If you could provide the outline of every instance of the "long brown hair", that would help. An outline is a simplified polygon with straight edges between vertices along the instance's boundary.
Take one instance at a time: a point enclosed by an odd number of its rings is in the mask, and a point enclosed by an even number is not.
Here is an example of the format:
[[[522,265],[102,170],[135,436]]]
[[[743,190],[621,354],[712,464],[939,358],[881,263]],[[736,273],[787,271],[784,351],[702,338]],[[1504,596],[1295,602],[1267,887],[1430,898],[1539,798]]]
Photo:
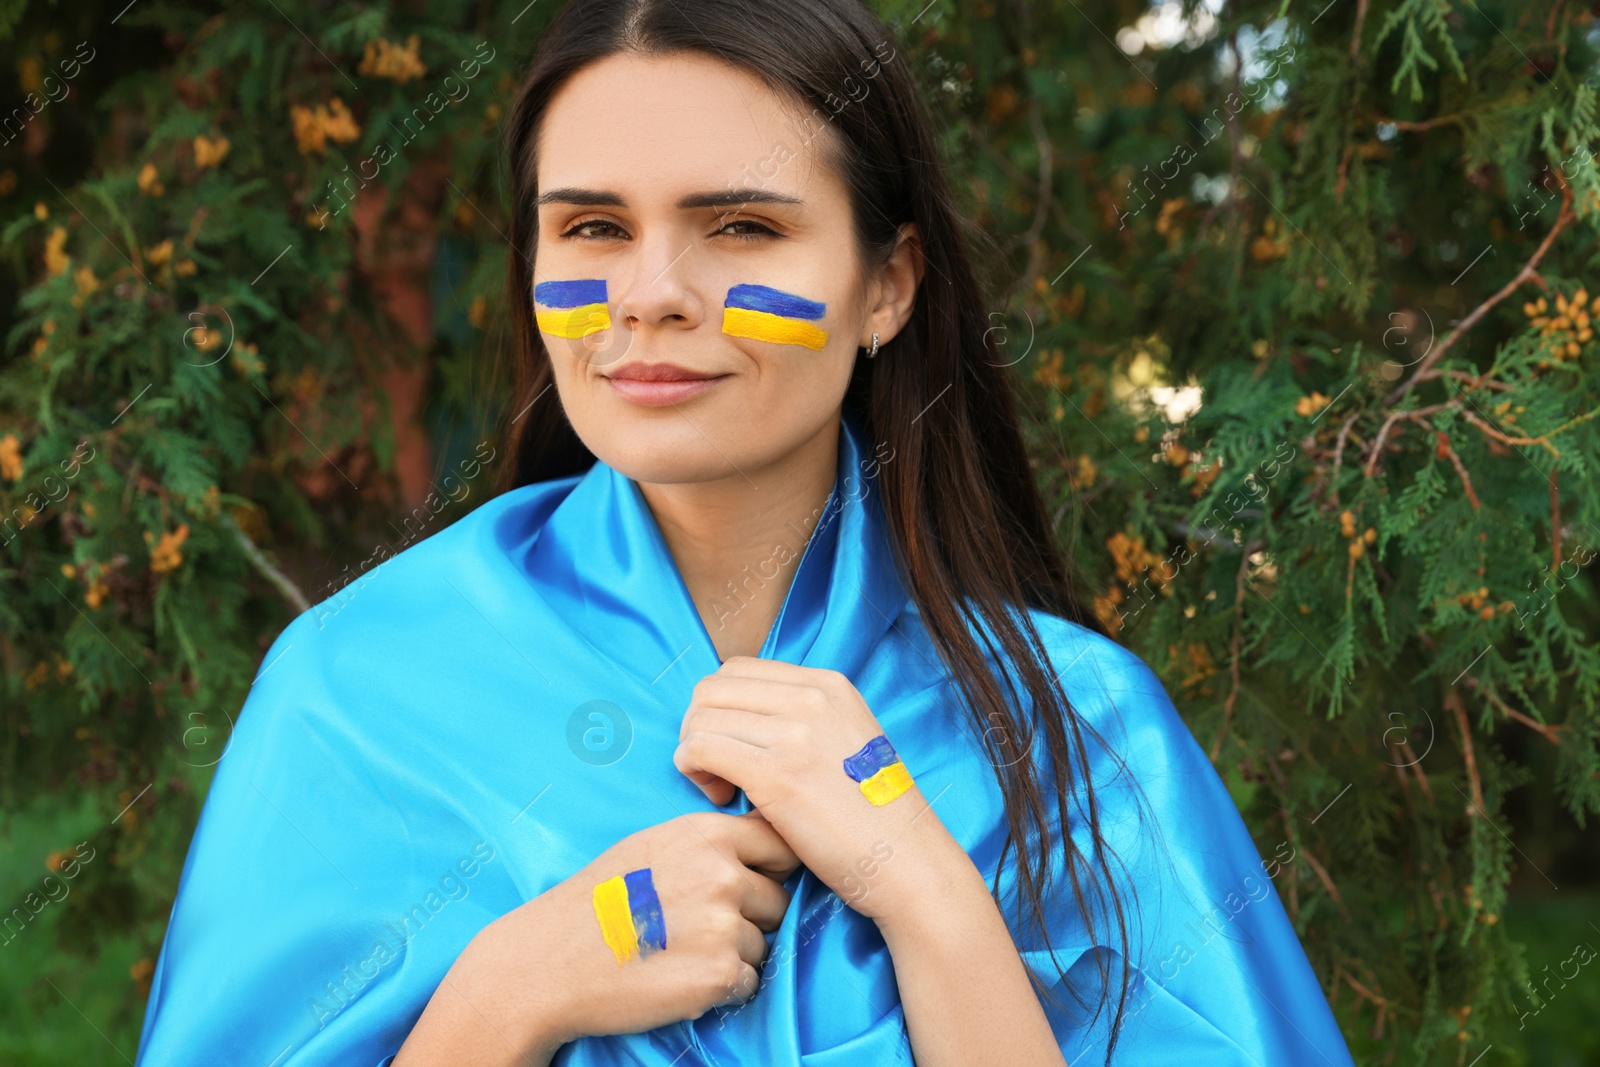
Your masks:
[[[1008,830],[992,890],[998,900],[1000,869],[1013,845],[1020,855],[1016,883],[1029,905],[1029,918],[1048,943],[1045,906],[1054,848],[1063,848],[1076,911],[1098,943],[1117,949],[1123,962],[1107,1062],[1121,1032],[1129,981],[1128,926],[1112,882],[1083,738],[1093,729],[1070,705],[1024,604],[1110,636],[1077,595],[1054,538],[1025,450],[1010,373],[992,341],[968,241],[982,238],[956,209],[941,165],[935,129],[890,29],[859,0],[572,0],[552,18],[523,77],[506,132],[511,204],[507,288],[514,382],[506,413],[507,461],[500,465],[499,491],[583,472],[596,461],[569,425],[554,390],[551,364],[536,327],[530,300],[537,233],[536,148],[541,122],[554,92],[579,69],[610,54],[693,52],[746,68],[838,134],[822,142],[849,188],[859,260],[873,267],[887,262],[904,222],[917,224],[926,268],[910,321],[872,360],[858,358],[844,403],[862,418],[870,441],[891,446],[894,461],[879,468],[880,489],[901,575],[983,741],[1004,796]],[[1013,680],[992,674],[978,643],[970,603],[1020,677],[1034,712],[1030,723],[1017,708]],[[1060,841],[1053,840],[1031,747],[1041,730],[1049,748]],[[1100,915],[1115,915],[1116,940],[1098,939]],[[1086,830],[1092,843],[1087,856],[1075,845],[1070,827]],[[1101,989],[1109,992],[1106,955],[1096,951]],[[1078,819],[1067,817],[1076,782]]]

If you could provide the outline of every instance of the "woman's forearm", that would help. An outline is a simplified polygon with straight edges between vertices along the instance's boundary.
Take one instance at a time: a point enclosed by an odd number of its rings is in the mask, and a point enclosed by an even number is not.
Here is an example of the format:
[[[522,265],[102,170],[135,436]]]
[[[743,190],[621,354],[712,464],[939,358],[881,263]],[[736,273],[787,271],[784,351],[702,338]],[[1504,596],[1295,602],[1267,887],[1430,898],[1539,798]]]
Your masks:
[[[925,833],[915,848],[900,849],[885,867],[886,883],[872,888],[895,893],[893,905],[876,919],[891,954],[906,1023],[918,1067],[962,1067],[989,1063],[1020,1067],[1062,1067],[1063,1057],[1008,928],[981,874],[958,844],[941,826],[936,833]]]
[[[493,1067],[547,1067],[565,1039],[555,1024],[559,1016],[555,1005],[537,996],[536,976],[529,972],[527,961],[537,958],[537,950],[528,942],[526,914],[519,910],[489,924],[469,943],[446,974],[391,1065],[395,1067],[447,1067],[451,1065],[489,1065]],[[515,923],[520,930],[512,930],[507,923]]]

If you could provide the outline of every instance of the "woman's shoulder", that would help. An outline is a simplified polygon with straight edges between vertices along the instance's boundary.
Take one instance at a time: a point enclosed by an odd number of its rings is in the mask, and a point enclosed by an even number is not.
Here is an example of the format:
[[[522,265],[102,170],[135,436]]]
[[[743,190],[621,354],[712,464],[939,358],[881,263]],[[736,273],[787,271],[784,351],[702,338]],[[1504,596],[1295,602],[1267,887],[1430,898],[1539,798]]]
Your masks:
[[[1029,611],[1049,659],[1049,669],[1057,677],[1079,723],[1088,727],[1084,739],[1096,787],[1118,781],[1140,788],[1128,791],[1127,799],[1141,806],[1151,801],[1151,787],[1180,786],[1226,792],[1212,765],[1155,669],[1135,651],[1106,636],[1070,620],[1036,609]],[[1157,787],[1154,794],[1176,802],[1181,794]],[[1104,795],[1109,804],[1124,791],[1119,789]]]
[[[1037,634],[1045,656],[1038,665],[1059,682],[1078,720],[1116,756],[1137,755],[1142,762],[1160,764],[1200,754],[1198,747],[1156,671],[1138,653],[1094,629],[1031,605],[1026,610],[1026,619]],[[972,633],[989,668],[1010,684],[1017,699],[1028,700],[1018,662],[1003,655],[993,622],[968,601],[964,606]],[[907,605],[901,632],[915,636],[920,656],[908,657],[907,670],[922,671],[930,676],[943,673],[926,627],[914,602]],[[1013,606],[1010,617],[1018,626],[1023,623],[1023,611]]]
[[[359,565],[350,567],[340,588],[305,608],[280,630],[261,659],[236,725],[242,741],[262,732],[303,739],[306,730],[339,728],[352,736],[381,737],[392,731],[396,711],[428,674],[428,665],[449,662],[448,655],[462,647],[463,634],[496,634],[491,621],[517,599],[522,556],[549,515],[571,489],[573,478],[523,486],[487,499],[455,521],[403,543],[400,538],[374,548]]]
[[[1064,686],[1081,690],[1087,695],[1112,694],[1121,691],[1147,693],[1151,690],[1165,691],[1156,673],[1139,654],[1113,639],[1072,620],[1035,608],[1029,608],[1029,615]]]
[[[515,587],[522,573],[520,561],[548,517],[577,481],[570,478],[521,486],[488,499],[454,521],[422,536],[407,538],[403,535],[373,545],[363,558],[346,567],[336,587],[293,617],[274,638],[262,661],[252,688],[304,685],[319,679],[331,680],[351,672],[387,670],[401,653],[393,638],[400,635],[409,648],[470,623],[485,601]]]
[[[1094,629],[1039,608],[1028,607],[1025,618],[1037,633],[1044,657],[1038,664],[1049,677],[1058,679],[1071,711],[1095,787],[1114,781],[1124,783],[1215,777],[1210,764],[1156,671],[1140,654]],[[1010,686],[1014,699],[1026,704],[1029,698],[1017,660],[1002,655],[993,622],[967,603],[973,634],[989,667]],[[1048,730],[1035,733],[1041,767],[1053,762],[1046,754]],[[917,664],[938,662],[931,648],[923,648],[907,669],[919,669]],[[925,625],[906,625],[903,630],[916,633],[920,642],[929,643]],[[1011,620],[1019,626],[1024,622],[1022,609],[1011,608]],[[908,616],[920,616],[914,605],[908,605]],[[1022,712],[1022,723],[1031,720],[1030,712]]]
[[[459,589],[463,581],[483,581],[486,573],[515,566],[519,555],[532,541],[549,516],[576,484],[577,478],[565,478],[517,487],[490,498],[449,524],[420,537],[411,532],[412,518],[406,515],[399,537],[375,542],[363,558],[346,567],[337,588],[308,608],[291,624],[326,632],[338,618],[381,617],[396,610],[419,614],[429,598],[451,594],[452,583]],[[412,514],[427,512],[421,505]],[[339,628],[350,632],[354,625]]]
[[[1042,665],[1059,683],[1077,715],[1097,730],[1139,733],[1181,731],[1180,737],[1190,736],[1157,672],[1137,652],[1087,626],[1039,608],[1028,607],[1026,615],[1038,635],[1046,657]],[[982,629],[992,635],[992,628],[985,625]],[[1008,673],[1015,677],[1015,664]]]

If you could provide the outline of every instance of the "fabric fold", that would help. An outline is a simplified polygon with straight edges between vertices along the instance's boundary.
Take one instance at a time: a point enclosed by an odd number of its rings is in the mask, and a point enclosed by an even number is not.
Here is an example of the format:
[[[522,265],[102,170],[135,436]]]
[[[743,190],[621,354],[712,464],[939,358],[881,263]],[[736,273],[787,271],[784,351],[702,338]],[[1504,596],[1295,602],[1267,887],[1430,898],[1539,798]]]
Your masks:
[[[672,756],[693,687],[720,661],[637,483],[598,461],[587,473],[508,491],[390,559],[291,622],[268,650],[204,802],[152,981],[138,1056],[139,1067],[229,1062],[275,1067],[388,1063],[461,950],[482,927],[564,880],[624,836],[691,811],[749,811],[743,792],[719,809],[673,767]],[[1147,981],[1125,1043],[1128,1063],[1351,1063],[1330,1012],[1239,814],[1151,670],[1130,651],[1062,619],[1031,613],[1076,709],[1103,735],[1089,752],[1106,835],[1126,861],[1125,884],[1140,904],[1129,951]],[[987,881],[993,878],[1006,831],[1000,786],[894,565],[875,472],[892,460],[848,411],[840,429],[836,482],[826,505],[738,571],[713,620],[742,611],[755,584],[794,576],[761,656],[843,672],[864,696],[909,772]],[[558,1050],[557,1067],[681,1067],[759,1063],[782,1067],[912,1064],[893,962],[876,928],[803,867],[785,883],[793,895],[752,1000],[641,1034],[582,1037]],[[1047,928],[1074,989],[1091,987],[1096,953],[1118,947],[1077,920],[1058,869]],[[1064,1009],[1046,1013],[1070,1058],[1104,1046],[1099,1023]],[[1024,961],[1047,984],[1062,980],[1038,945],[1018,934]],[[1014,896],[1014,877],[1002,874],[1002,900]],[[1301,873],[1286,859],[1279,879]]]

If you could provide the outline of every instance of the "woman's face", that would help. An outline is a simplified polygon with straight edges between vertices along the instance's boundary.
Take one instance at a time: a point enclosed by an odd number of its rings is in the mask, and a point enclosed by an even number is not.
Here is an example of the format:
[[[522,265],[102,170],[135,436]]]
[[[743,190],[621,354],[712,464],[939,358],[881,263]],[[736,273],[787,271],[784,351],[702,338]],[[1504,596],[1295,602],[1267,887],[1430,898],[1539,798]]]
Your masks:
[[[610,56],[579,71],[552,97],[538,144],[539,231],[531,295],[562,405],[579,438],[601,461],[642,482],[690,482],[748,475],[815,442],[833,426],[858,352],[875,329],[886,343],[908,315],[913,293],[893,269],[865,278],[857,258],[847,186],[822,161],[823,138],[837,136],[818,119],[807,127],[765,83],[736,67],[689,53],[666,57]],[[716,380],[669,385],[623,381],[640,364],[670,364]]]

